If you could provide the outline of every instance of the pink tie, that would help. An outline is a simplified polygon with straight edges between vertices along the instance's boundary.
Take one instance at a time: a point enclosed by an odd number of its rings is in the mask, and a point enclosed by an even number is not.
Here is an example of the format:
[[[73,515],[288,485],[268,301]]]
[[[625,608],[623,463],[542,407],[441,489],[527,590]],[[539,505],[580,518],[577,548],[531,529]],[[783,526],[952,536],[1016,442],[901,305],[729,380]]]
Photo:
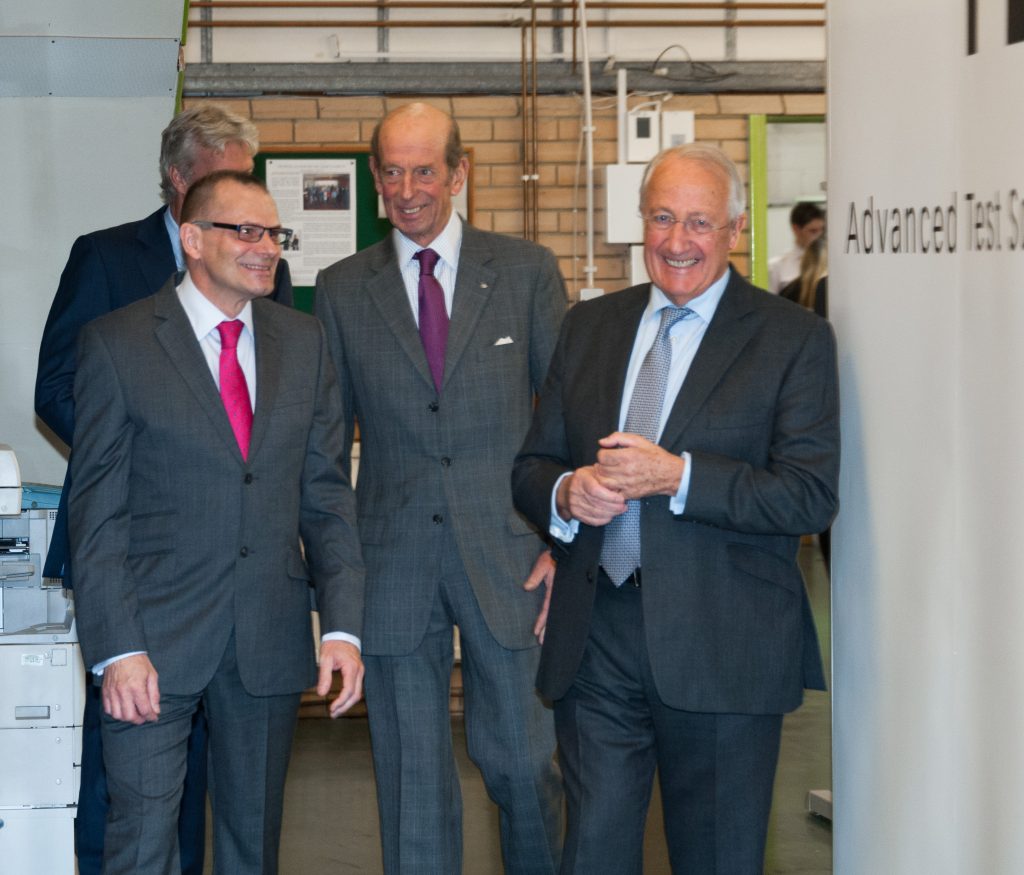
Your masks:
[[[240,320],[223,321],[218,325],[221,341],[221,349],[219,363],[220,394],[243,459],[247,459],[251,434],[253,414],[246,380],[237,358],[237,348],[239,337],[244,325]]]

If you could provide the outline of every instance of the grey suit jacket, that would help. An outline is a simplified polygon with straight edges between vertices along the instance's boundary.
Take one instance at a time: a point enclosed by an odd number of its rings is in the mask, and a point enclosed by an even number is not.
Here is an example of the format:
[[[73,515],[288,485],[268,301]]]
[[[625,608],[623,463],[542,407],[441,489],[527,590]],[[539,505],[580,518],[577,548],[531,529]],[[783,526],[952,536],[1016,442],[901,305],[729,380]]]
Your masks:
[[[442,392],[434,387],[390,238],[322,271],[317,282],[316,313],[323,321],[339,377],[346,421],[359,420],[361,449],[357,496],[359,526],[367,572],[366,612],[363,643],[366,653],[400,655],[417,647],[428,622],[446,532],[453,534],[469,579],[492,634],[504,647],[530,647],[541,592],[525,593],[521,586],[543,545],[535,529],[514,511],[509,480],[512,461],[529,424],[535,392],[543,380],[565,310],[565,290],[552,253],[532,243],[481,231],[464,224]],[[346,452],[352,443],[351,427],[345,441]]]
[[[668,497],[648,497],[641,506],[642,594],[648,651],[659,694],[671,707],[701,712],[782,713],[799,706],[804,687],[823,688],[824,680],[815,631],[796,558],[801,534],[825,531],[836,509],[839,444],[835,344],[830,325],[813,314],[751,286],[734,271],[670,414],[659,445],[674,453],[692,453],[692,476],[684,515],[671,514]],[[648,284],[578,305],[567,315],[533,424],[514,467],[516,505],[539,526],[549,524],[551,491],[560,474],[595,462],[599,439],[616,430],[626,371],[639,320],[650,296]],[[604,528],[582,525],[574,541],[561,550],[538,681],[541,693],[556,700],[566,693],[576,673],[587,641]]]
[[[75,385],[76,414],[70,519],[79,633],[87,665],[135,650],[147,650],[167,693],[195,693],[209,683],[234,629],[240,673],[247,690],[257,696],[304,690],[315,678],[308,589],[311,571],[324,628],[360,634],[363,574],[355,522],[354,498],[340,463],[343,429],[336,380],[320,325],[310,317],[262,299],[253,302],[257,379],[256,402],[249,458],[243,461],[210,371],[171,280],[157,294],[94,321],[82,329]]]

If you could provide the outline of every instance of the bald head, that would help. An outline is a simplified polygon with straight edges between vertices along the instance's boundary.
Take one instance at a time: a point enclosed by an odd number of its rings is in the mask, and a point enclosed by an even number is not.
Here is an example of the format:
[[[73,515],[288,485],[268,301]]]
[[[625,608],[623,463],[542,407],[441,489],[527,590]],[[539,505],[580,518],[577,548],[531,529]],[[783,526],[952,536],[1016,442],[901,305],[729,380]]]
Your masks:
[[[467,178],[468,163],[463,151],[457,125],[449,115],[427,104],[414,103],[403,106],[389,114],[376,126],[371,143],[371,165],[377,191],[381,196],[389,221],[407,238],[420,247],[427,247],[443,232],[452,215],[452,197],[460,192]]]

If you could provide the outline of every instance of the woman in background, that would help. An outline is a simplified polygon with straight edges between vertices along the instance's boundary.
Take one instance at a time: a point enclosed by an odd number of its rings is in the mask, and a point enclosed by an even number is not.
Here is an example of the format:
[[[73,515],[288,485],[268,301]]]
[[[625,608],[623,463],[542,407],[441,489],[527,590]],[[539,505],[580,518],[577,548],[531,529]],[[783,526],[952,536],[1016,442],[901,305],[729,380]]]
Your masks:
[[[823,318],[827,318],[827,247],[823,237],[819,237],[807,246],[801,259],[800,272],[797,278],[783,288],[779,294],[813,311]]]

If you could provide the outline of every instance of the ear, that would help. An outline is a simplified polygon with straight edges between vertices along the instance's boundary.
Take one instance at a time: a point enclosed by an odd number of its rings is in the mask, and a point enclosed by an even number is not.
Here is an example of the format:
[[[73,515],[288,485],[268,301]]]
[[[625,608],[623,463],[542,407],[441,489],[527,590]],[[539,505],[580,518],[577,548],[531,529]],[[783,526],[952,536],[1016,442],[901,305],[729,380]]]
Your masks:
[[[460,160],[457,168],[453,171],[450,185],[451,195],[458,195],[468,180],[469,166],[469,162],[467,157],[463,156]]]
[[[178,195],[183,198],[187,192],[189,187],[189,183],[176,165],[171,165],[168,175],[173,186]]]
[[[369,159],[369,167],[374,180],[375,191],[380,195],[382,194],[382,185],[380,179],[378,166],[372,154]]]
[[[190,258],[196,260],[201,259],[202,249],[202,229],[192,223],[186,222],[181,224],[179,231],[180,238],[184,254]]]
[[[730,232],[729,243],[730,250],[734,248],[737,244],[741,233],[746,225],[747,217],[746,213],[744,211],[735,221]]]

